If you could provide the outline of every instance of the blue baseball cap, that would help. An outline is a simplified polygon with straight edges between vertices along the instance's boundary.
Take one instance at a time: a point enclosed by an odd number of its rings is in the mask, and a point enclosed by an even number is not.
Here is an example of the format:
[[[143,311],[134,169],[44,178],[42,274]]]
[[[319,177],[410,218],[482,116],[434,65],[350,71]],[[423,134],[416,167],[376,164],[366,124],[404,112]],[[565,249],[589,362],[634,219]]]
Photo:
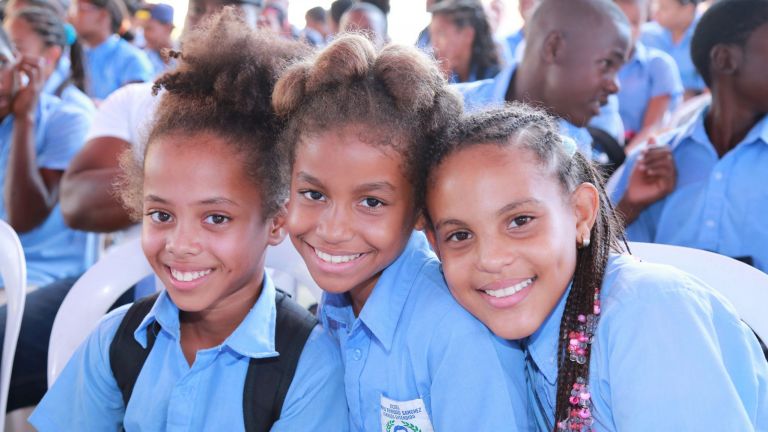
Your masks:
[[[172,24],[174,11],[172,6],[166,4],[158,3],[160,4],[148,5],[148,11],[149,9],[150,18],[155,20],[163,24]]]

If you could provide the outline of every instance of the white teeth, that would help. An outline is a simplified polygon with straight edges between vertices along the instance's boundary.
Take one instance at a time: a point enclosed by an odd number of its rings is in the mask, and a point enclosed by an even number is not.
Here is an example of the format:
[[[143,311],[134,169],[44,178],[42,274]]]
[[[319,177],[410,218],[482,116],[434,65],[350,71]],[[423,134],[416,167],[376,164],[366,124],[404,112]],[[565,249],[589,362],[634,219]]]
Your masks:
[[[484,290],[485,293],[493,297],[500,298],[510,296],[515,294],[525,288],[529,286],[534,280],[534,278],[530,278],[519,283],[509,287],[501,289],[495,290]]]
[[[345,255],[331,255],[323,252],[315,248],[314,250],[317,256],[323,261],[334,264],[344,263],[349,262],[360,257],[363,254]]]
[[[186,282],[192,281],[198,279],[211,273],[212,269],[208,269],[203,271],[189,272],[182,272],[171,268],[171,273],[174,279],[181,281]]]

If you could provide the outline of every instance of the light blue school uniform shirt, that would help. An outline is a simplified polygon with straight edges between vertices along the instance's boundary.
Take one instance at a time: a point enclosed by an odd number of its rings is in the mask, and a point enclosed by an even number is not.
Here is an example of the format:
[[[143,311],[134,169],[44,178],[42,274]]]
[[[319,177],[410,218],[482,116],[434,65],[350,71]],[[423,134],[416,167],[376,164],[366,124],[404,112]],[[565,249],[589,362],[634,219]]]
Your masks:
[[[435,431],[507,431],[528,430],[526,411],[524,367],[522,352],[517,344],[499,339],[455,301],[445,285],[439,263],[421,232],[414,232],[402,254],[383,272],[358,317],[354,316],[350,302],[345,294],[324,294],[319,313],[323,325],[339,343],[344,364],[345,383],[351,426],[354,431],[376,432],[388,427],[397,431],[398,421],[382,423],[382,414],[391,407],[384,398],[395,401],[394,405],[403,413],[415,410],[426,411]],[[410,420],[424,431],[427,423]],[[410,404],[411,409],[401,409]]]
[[[154,75],[153,68],[145,53],[140,49],[132,45],[114,33],[102,43],[95,47],[84,47],[87,82],[87,94],[94,99],[102,100],[115,90],[130,82],[146,82],[151,80]]]
[[[667,112],[671,113],[678,105],[682,99],[683,88],[679,72],[674,60],[666,53],[657,49],[646,47],[642,42],[638,41],[634,48],[632,56],[618,72],[618,78],[620,85],[618,96],[620,117],[627,132],[634,135],[642,129],[644,118],[650,99],[660,96],[670,96],[670,104]]]
[[[592,345],[589,380],[595,431],[737,431],[768,430],[768,366],[755,336],[727,300],[695,278],[669,266],[644,263],[629,255],[613,255],[609,260],[601,290],[601,312]],[[561,321],[568,291],[537,332],[523,342],[527,352],[531,415],[539,431],[552,431],[556,401],[558,341]]]
[[[92,116],[95,112],[95,107],[91,99],[83,92],[71,83],[65,86],[58,96],[56,93],[61,85],[70,78],[71,72],[71,62],[68,56],[64,55],[59,60],[54,70],[46,82],[41,92],[59,97],[64,103],[72,105],[81,109],[88,114]]]
[[[511,55],[511,60],[516,63],[520,61],[523,55],[525,44],[525,40],[524,29],[520,27],[520,29],[509,35],[505,38],[504,42],[507,46],[507,50]]]
[[[708,250],[736,258],[750,257],[758,269],[768,272],[768,193],[768,116],[764,116],[738,145],[720,159],[706,132],[704,121],[708,108],[704,110],[688,124],[659,138],[657,143],[670,145],[677,172],[675,189],[671,194],[646,208],[626,230],[629,240],[678,245]],[[625,170],[617,185],[612,198],[617,203],[626,190],[630,174],[638,156],[638,151],[628,157]]]
[[[650,22],[643,25],[640,40],[643,43],[648,47],[658,49],[670,55],[677,64],[684,89],[687,90],[702,91],[707,87],[703,79],[696,69],[691,57],[691,43],[695,28],[699,20],[698,15],[691,24],[684,34],[682,39],[677,43],[673,41],[671,32],[656,22]]]
[[[164,290],[133,336],[142,346],[146,346],[146,328],[156,321],[162,327],[138,377],[126,409],[110,367],[109,347],[129,305],[109,313],[73,356],[29,419],[39,431],[115,431],[122,426],[129,431],[244,431],[243,410],[243,386],[250,358],[276,357],[274,334],[276,322],[275,289],[271,279],[265,275],[262,293],[252,308],[234,332],[219,346],[198,351],[192,367],[187,363],[180,345],[179,310]],[[317,326],[310,335],[301,355],[278,421],[273,426],[272,431],[348,431],[348,423],[341,362],[336,344],[321,327]]]
[[[465,110],[471,112],[493,107],[502,107],[505,103],[505,99],[512,79],[516,70],[516,63],[505,68],[493,78],[470,83],[454,84],[454,88],[458,90],[463,96]],[[586,128],[576,126],[565,119],[559,118],[558,123],[562,134],[572,137],[577,143],[578,149],[582,154],[594,157],[592,149],[592,138]]]
[[[78,275],[84,271],[85,261],[86,233],[68,228],[61,214],[60,205],[56,204],[44,222],[32,230],[19,235],[25,255],[27,268],[27,280],[30,285],[41,286],[66,277]],[[82,146],[92,118],[79,109],[63,103],[56,97],[44,93],[39,96],[35,117],[35,131],[34,135],[37,167],[64,171],[74,156]],[[14,120],[13,115],[8,115],[0,123],[0,187],[5,183],[13,130]],[[6,203],[0,198],[0,218],[7,220]]]

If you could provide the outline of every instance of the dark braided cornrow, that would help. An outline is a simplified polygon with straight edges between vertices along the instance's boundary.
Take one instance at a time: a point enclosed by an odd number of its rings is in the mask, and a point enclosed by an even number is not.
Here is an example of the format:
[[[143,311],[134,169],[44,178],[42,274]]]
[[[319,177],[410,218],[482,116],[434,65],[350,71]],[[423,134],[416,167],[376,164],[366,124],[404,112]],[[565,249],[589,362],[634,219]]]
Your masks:
[[[621,224],[614,212],[603,186],[604,179],[598,168],[580,153],[568,154],[564,148],[555,121],[544,112],[521,103],[515,103],[504,108],[485,111],[466,118],[448,135],[446,141],[435,143],[420,155],[423,172],[429,185],[429,176],[444,159],[455,152],[479,144],[496,143],[500,146],[513,146],[523,148],[533,153],[544,167],[550,169],[559,181],[564,190],[570,192],[583,183],[593,184],[599,192],[600,205],[595,223],[590,232],[590,245],[578,249],[571,289],[566,300],[565,308],[560,325],[560,336],[558,344],[558,372],[555,415],[555,431],[559,422],[568,418],[573,407],[569,400],[575,383],[581,379],[588,382],[591,351],[588,344],[582,359],[571,361],[568,347],[572,334],[580,325],[579,316],[594,315],[595,298],[599,293],[610,253],[626,250],[626,244],[621,228]],[[431,224],[429,215],[425,215],[427,222]]]

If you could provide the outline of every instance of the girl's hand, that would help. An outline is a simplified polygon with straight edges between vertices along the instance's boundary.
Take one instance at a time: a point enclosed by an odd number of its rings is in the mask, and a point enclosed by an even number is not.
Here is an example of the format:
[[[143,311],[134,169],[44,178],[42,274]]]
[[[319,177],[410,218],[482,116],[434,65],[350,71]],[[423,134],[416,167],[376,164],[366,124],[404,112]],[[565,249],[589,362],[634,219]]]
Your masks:
[[[32,56],[22,56],[15,67],[14,73],[14,77],[17,86],[17,90],[13,98],[11,111],[15,118],[19,118],[31,115],[34,111],[36,107],[39,94],[43,86],[43,58]]]
[[[676,171],[670,147],[656,145],[655,140],[651,139],[647,148],[643,149],[631,173],[625,197],[629,204],[644,208],[665,197],[674,190],[676,182]]]

